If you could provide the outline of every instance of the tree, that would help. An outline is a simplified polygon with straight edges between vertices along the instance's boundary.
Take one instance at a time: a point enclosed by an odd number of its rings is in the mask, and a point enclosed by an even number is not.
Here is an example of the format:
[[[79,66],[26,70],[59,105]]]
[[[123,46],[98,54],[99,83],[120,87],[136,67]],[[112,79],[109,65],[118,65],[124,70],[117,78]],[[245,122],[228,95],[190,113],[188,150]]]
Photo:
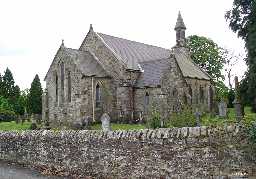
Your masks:
[[[3,96],[3,81],[1,73],[0,76],[0,96]]]
[[[14,87],[13,94],[10,98],[9,96],[9,100],[10,102],[13,106],[15,113],[18,114],[23,115],[24,113],[24,105],[23,107],[19,100],[20,98],[20,90],[19,86],[15,85]]]
[[[247,50],[247,57],[246,61],[248,66],[248,71],[247,75],[248,81],[248,86],[247,93],[249,96],[251,100],[250,102],[253,107],[252,108],[253,111],[256,112],[256,92],[255,94],[256,88],[256,50],[255,52],[256,46],[256,1],[254,0],[234,0],[232,10],[228,11],[225,16],[229,23],[229,25],[232,31],[238,34],[238,37],[241,37],[245,42],[245,46]],[[242,97],[245,94],[241,94]]]
[[[43,91],[41,85],[40,80],[38,75],[36,75],[32,83],[31,82],[31,87],[29,91],[28,102],[28,112],[31,114],[41,114],[42,112],[42,95]]]
[[[228,85],[230,90],[233,89],[232,80],[231,78],[235,76],[234,71],[233,73],[234,68],[233,68],[239,61],[244,60],[244,58],[241,54],[237,54],[233,51],[225,49],[224,48],[224,53],[223,53],[225,61],[226,61],[225,67],[224,71],[225,69],[225,78],[229,79],[228,80]]]
[[[186,43],[190,51],[191,56],[192,60],[204,70],[212,77],[215,84],[216,89],[217,99],[219,99],[227,96],[228,92],[228,88],[225,85],[223,81],[224,79],[224,75],[222,74],[222,70],[226,61],[225,56],[227,51],[221,48],[212,40],[208,38],[195,35],[187,37],[187,43]]]
[[[13,111],[13,108],[6,98],[5,98],[2,96],[0,96],[0,110],[8,110]]]
[[[3,92],[2,96],[6,98],[12,97],[14,92],[14,85],[15,83],[13,77],[12,72],[7,68],[5,72],[4,71],[4,76],[2,78],[2,94]]]
[[[223,80],[224,76],[222,75],[221,70],[223,69],[225,62],[225,60],[222,54],[225,52],[215,43],[215,42],[208,38],[195,35],[187,37],[187,45],[190,51],[191,55],[191,57],[196,64],[197,64],[203,69],[216,81]]]
[[[22,90],[20,94],[20,96],[18,100],[20,105],[23,107],[24,113],[23,114],[28,112],[28,101],[29,93],[29,89],[24,89],[26,90]]]
[[[248,76],[246,73],[245,78],[242,79],[240,83],[239,89],[239,93],[241,97],[242,104],[245,106],[246,105],[250,105],[250,100],[251,102],[250,97],[250,95],[248,93]]]
[[[1,95],[6,99],[7,99],[9,104],[11,105],[13,109],[16,114],[23,114],[23,107],[19,104],[18,100],[20,95],[20,89],[18,85],[15,85],[15,82],[11,71],[10,71],[8,67],[5,72],[3,77],[1,77],[0,84],[1,82],[0,95]]]

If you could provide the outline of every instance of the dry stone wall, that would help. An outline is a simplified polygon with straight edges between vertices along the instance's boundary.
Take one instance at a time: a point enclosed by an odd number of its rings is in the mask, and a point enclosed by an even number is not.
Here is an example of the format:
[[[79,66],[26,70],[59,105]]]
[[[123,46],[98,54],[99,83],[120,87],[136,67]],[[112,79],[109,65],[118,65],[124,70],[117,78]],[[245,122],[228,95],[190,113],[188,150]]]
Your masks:
[[[244,176],[255,175],[255,158],[248,151],[246,136],[243,128],[234,126],[229,126],[225,128],[209,128],[205,127],[183,128],[176,128],[152,130],[128,131],[112,131],[108,132],[96,131],[37,131],[15,132],[0,132],[0,159],[36,166],[44,166],[57,168],[66,171],[71,174],[77,173],[95,178],[199,178],[216,178],[220,176]]]

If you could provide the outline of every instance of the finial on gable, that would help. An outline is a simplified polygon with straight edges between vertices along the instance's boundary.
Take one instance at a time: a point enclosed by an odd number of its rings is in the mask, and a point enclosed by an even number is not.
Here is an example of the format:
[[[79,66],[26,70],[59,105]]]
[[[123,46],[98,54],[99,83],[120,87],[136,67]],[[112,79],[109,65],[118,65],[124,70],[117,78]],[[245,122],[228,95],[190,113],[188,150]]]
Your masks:
[[[64,39],[62,39],[61,47],[65,47],[64,44]]]
[[[90,26],[89,31],[93,31],[93,27],[91,23]]]

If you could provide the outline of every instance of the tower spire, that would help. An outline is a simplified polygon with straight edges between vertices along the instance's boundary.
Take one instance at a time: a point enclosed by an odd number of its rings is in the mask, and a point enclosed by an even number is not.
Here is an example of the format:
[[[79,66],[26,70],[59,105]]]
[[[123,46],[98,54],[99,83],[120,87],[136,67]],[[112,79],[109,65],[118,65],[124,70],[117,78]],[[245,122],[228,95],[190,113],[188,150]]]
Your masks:
[[[174,29],[176,32],[176,45],[179,46],[184,46],[185,44],[185,33],[186,27],[185,25],[182,17],[180,12],[179,10],[177,21]]]

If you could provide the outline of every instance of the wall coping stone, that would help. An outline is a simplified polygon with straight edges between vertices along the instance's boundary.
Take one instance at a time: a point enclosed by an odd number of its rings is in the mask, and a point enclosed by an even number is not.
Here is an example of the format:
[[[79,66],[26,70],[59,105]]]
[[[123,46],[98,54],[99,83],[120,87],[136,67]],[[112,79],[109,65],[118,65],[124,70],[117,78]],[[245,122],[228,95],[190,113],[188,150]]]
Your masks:
[[[43,137],[52,136],[64,138],[68,134],[74,136],[74,137],[78,136],[82,136],[89,139],[135,139],[139,140],[162,139],[172,139],[170,138],[177,139],[196,138],[226,134],[233,136],[236,136],[242,129],[243,131],[243,126],[230,125],[225,127],[209,127],[205,126],[197,127],[193,127],[171,128],[147,129],[133,130],[122,130],[112,131],[90,130],[78,130],[80,131],[72,130],[63,130],[59,131],[45,130],[38,130],[30,131],[30,130],[19,132],[21,131],[0,131],[0,137],[6,135],[14,137],[17,135],[30,138],[30,137],[35,135]]]

